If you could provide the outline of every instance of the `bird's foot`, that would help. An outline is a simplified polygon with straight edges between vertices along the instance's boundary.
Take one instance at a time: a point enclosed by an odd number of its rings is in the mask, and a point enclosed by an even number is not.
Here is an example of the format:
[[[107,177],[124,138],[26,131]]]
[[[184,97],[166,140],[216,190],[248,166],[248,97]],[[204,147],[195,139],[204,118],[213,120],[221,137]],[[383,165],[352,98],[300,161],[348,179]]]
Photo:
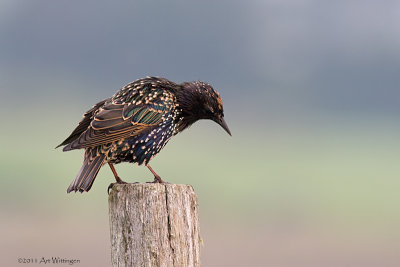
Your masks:
[[[153,183],[164,183],[164,182],[161,178],[160,176],[156,175],[155,174]]]
[[[108,195],[109,193],[109,192],[115,184],[126,184],[128,183],[122,180],[118,177],[117,182],[111,183],[110,184],[107,189]]]
[[[160,176],[156,175],[155,174],[153,182],[146,182],[149,183],[156,183],[165,184],[169,184],[169,183],[162,180]]]
[[[148,169],[151,171],[154,176],[154,181],[152,182],[148,182],[151,183],[165,183],[169,184],[168,183],[163,181],[159,175],[150,167],[151,166],[147,164]]]

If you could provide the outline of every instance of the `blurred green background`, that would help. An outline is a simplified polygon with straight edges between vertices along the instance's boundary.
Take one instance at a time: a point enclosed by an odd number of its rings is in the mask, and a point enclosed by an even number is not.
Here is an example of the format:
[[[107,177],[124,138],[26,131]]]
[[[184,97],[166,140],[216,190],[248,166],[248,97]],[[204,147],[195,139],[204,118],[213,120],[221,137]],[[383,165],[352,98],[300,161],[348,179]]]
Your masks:
[[[193,185],[200,202],[201,235],[204,241],[202,266],[363,266],[400,266],[400,178],[399,149],[400,75],[400,3],[396,1],[315,1],[311,0],[191,1],[43,1],[0,0],[0,58],[1,118],[0,257],[2,266],[20,266],[18,258],[60,257],[81,260],[76,266],[110,266],[110,258],[106,187],[114,180],[110,168],[102,168],[90,193],[66,195],[66,189],[82,165],[83,151],[62,152],[53,148],[69,135],[85,111],[98,101],[110,96],[128,82],[149,75],[161,76],[177,82],[199,80],[209,82],[220,92],[224,101],[225,116],[233,134],[232,139],[216,124],[210,121],[201,121],[173,139],[152,162],[152,166],[166,181]],[[152,175],[146,168],[121,163],[115,168],[126,181],[152,181]]]

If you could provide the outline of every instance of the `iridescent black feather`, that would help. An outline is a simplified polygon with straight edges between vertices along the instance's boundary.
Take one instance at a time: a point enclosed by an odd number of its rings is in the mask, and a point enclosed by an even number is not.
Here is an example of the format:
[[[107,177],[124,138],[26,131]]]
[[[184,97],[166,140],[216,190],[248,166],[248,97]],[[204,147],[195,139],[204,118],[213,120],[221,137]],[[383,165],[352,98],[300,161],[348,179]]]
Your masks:
[[[85,149],[85,156],[83,166],[66,192],[77,191],[89,191],[100,168],[106,163],[134,162],[147,165],[152,158],[165,146],[172,136],[182,131],[199,119],[211,119],[218,123],[230,134],[229,130],[224,120],[222,101],[218,93],[208,84],[201,82],[196,82],[177,84],[163,78],[147,77],[128,84],[120,90],[112,97],[99,102],[91,109],[85,113],[83,118],[68,138],[58,146],[65,146],[62,151],[67,151],[75,149]]]

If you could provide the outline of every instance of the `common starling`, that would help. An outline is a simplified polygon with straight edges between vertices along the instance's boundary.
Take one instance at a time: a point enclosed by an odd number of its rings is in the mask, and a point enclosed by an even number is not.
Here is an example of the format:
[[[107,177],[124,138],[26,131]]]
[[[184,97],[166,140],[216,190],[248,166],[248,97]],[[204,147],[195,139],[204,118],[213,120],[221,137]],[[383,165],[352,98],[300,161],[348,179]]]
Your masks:
[[[167,143],[171,137],[182,131],[200,119],[211,119],[220,125],[230,135],[230,131],[224,119],[223,104],[219,94],[208,84],[200,81],[196,82],[186,82],[179,84],[170,81],[164,78],[152,77],[148,77],[134,81],[118,91],[111,97],[96,104],[84,114],[82,119],[70,136],[57,147],[64,146],[63,151],[67,151],[75,149],[85,149],[84,162],[76,177],[67,190],[68,193],[72,191],[89,191],[100,169],[104,164],[108,163],[115,177],[117,183],[124,183],[117,174],[113,165],[122,162],[132,162],[147,166],[154,176],[154,182],[163,182],[159,175],[150,167],[149,162]]]

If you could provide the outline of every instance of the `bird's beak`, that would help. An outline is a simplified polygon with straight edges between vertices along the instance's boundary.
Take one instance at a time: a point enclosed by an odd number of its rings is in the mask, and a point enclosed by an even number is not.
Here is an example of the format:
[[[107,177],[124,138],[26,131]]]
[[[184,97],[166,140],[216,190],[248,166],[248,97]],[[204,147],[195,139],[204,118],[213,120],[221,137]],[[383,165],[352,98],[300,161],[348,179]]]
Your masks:
[[[222,117],[218,120],[215,121],[218,123],[231,137],[232,135],[228,127],[228,126],[223,117]]]

